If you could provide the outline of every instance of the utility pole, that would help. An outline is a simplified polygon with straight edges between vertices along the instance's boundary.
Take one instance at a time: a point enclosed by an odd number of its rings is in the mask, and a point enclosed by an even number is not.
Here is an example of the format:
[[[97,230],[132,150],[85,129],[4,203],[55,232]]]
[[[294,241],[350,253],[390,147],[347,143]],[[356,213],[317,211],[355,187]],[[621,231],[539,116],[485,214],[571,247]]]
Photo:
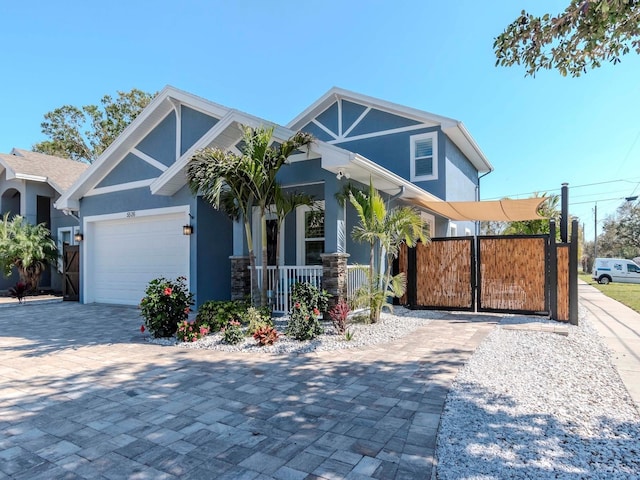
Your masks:
[[[597,258],[597,236],[598,238],[597,229],[597,202],[595,203],[594,214],[594,261],[595,263],[595,258]]]

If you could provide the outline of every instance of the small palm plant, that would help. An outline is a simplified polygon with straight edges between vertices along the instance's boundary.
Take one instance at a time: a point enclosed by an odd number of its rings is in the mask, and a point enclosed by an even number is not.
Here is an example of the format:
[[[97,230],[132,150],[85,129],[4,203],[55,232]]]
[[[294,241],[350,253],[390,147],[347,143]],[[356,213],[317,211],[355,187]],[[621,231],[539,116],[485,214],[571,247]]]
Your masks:
[[[382,197],[371,182],[367,193],[359,190],[349,191],[349,199],[359,216],[359,225],[355,226],[352,233],[354,240],[370,244],[370,259],[367,284],[355,293],[354,303],[368,304],[370,311],[370,322],[378,322],[382,308],[386,307],[391,308],[387,298],[402,296],[406,289],[406,278],[403,272],[392,277],[391,270],[393,259],[397,258],[401,246],[404,242],[410,247],[414,246],[418,240],[426,241],[425,225],[418,211],[411,207],[405,206],[388,209]]]
[[[55,243],[51,238],[49,229],[43,224],[32,225],[19,215],[10,220],[7,212],[3,217],[0,229],[0,263],[5,275],[9,276],[14,267],[18,270],[20,281],[24,283],[27,292],[36,291],[41,276],[48,264],[57,261],[57,251]]]

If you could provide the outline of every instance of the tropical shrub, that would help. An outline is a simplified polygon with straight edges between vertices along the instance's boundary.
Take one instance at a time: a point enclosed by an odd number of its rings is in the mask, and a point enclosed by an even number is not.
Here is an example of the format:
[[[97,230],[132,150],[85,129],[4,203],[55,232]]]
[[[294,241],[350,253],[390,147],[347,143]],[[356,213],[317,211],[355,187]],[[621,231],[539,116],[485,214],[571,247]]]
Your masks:
[[[40,278],[48,263],[54,263],[57,258],[57,249],[49,231],[44,224],[32,225],[19,215],[10,220],[7,212],[0,223],[0,265],[6,277],[10,275],[14,266],[17,269],[20,277],[20,281],[25,284],[26,292],[36,291]]]
[[[326,311],[328,302],[328,295],[325,291],[321,291],[314,286],[308,283],[298,283],[294,285],[292,292],[292,300],[293,304],[286,330],[286,334],[298,340],[307,340],[315,338],[323,332],[319,319],[321,311]]]
[[[338,334],[345,334],[347,327],[348,317],[350,310],[349,305],[344,300],[340,300],[329,312],[329,316],[331,317],[333,325],[336,330]]]
[[[186,320],[179,323],[176,334],[177,339],[186,342],[194,342],[209,334],[210,330],[208,325],[203,324],[198,326],[196,322],[190,322]]]
[[[155,279],[150,282],[145,292],[145,297],[141,300],[140,307],[145,325],[155,338],[170,337],[176,333],[179,323],[187,320],[191,305],[193,305],[193,294],[188,291],[185,277],[181,276],[174,281],[161,277]]]
[[[211,331],[216,332],[221,330],[231,320],[240,320],[246,313],[249,306],[247,302],[238,300],[234,301],[207,301],[198,308],[196,319],[197,325],[208,325]]]
[[[258,329],[266,327],[274,327],[271,317],[271,313],[269,307],[262,307],[258,308],[254,307],[250,307],[241,318],[242,324],[248,325],[247,332],[248,335],[253,335]]]
[[[260,346],[271,345],[278,339],[279,335],[276,329],[272,326],[261,326],[253,333],[253,337]]]
[[[223,338],[223,342],[229,344],[234,345],[239,343],[243,341],[244,337],[240,321],[235,320],[231,320],[222,328]]]
[[[294,302],[297,301],[306,305],[311,309],[317,309],[322,313],[326,312],[328,307],[328,302],[330,295],[324,290],[320,290],[309,282],[299,282],[293,285],[291,297]]]

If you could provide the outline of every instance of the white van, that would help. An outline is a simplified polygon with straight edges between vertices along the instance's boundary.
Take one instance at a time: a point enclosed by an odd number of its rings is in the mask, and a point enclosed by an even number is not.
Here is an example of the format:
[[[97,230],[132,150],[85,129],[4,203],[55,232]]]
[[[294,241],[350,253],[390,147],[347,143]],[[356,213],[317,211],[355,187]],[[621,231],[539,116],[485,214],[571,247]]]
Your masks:
[[[602,284],[607,284],[611,282],[630,283],[636,283],[640,284],[640,267],[631,260],[614,258],[596,258],[593,269],[592,278]]]

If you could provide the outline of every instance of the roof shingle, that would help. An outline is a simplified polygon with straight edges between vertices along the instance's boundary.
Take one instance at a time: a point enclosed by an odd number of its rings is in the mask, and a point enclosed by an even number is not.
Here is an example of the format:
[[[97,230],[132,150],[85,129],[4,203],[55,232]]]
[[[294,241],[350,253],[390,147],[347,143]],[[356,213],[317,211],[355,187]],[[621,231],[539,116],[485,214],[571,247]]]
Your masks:
[[[14,174],[30,175],[42,177],[46,177],[49,184],[61,193],[68,189],[90,165],[67,159],[35,152],[14,148],[10,154],[0,154],[0,164],[4,165],[6,169],[11,169]]]

